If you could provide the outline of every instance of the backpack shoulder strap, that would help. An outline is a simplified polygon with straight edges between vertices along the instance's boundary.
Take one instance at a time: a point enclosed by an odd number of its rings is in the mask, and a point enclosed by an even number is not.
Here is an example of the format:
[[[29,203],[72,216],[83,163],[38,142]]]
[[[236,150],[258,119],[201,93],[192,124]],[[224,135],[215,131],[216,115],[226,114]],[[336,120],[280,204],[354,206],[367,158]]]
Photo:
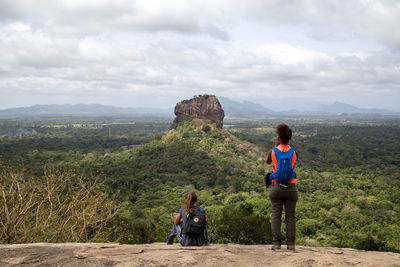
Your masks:
[[[200,211],[204,216],[206,213],[204,209],[205,208],[199,207],[198,207]]]
[[[292,157],[295,151],[296,150],[292,147],[286,152],[290,152],[290,157]]]
[[[281,152],[277,147],[273,147],[272,149],[274,153],[276,158],[279,157],[280,157],[281,153]]]
[[[274,147],[273,149],[275,153],[275,157],[278,161],[282,158],[291,158],[293,157],[293,153],[295,152],[294,148],[291,148],[287,151],[280,151],[278,148]]]

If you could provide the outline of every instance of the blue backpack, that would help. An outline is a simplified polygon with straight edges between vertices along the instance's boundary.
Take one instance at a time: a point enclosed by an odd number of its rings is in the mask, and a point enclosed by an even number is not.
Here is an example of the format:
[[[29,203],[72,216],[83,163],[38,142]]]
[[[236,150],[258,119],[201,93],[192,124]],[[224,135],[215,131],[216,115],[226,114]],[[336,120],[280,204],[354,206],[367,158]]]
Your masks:
[[[275,152],[275,156],[278,164],[276,171],[269,176],[270,180],[276,179],[280,182],[286,183],[291,181],[294,178],[296,178],[296,173],[293,171],[292,162],[293,155],[295,151],[293,147],[289,150],[285,152],[280,150],[274,146],[273,151]]]

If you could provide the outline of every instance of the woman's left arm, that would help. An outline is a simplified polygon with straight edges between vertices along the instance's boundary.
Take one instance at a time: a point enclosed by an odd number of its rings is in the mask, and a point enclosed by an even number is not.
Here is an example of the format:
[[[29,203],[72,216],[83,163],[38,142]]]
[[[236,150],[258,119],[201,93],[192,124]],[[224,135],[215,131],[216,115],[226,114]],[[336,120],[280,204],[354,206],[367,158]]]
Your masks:
[[[183,221],[182,217],[180,213],[178,213],[175,219],[174,224],[178,225],[182,223]]]

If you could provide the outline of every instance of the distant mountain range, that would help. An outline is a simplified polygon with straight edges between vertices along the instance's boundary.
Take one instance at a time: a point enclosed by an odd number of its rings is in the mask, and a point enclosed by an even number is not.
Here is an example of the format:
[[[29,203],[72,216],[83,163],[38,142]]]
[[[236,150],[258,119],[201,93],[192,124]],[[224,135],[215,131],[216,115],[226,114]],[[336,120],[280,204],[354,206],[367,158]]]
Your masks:
[[[338,115],[343,114],[389,114],[394,113],[393,111],[384,109],[373,109],[359,108],[355,106],[349,104],[338,102],[337,101],[332,104],[324,105],[319,105],[316,109],[316,111],[324,111],[325,113],[336,114]]]
[[[225,115],[233,117],[246,117],[250,118],[255,117],[276,116],[278,113],[259,104],[247,101],[242,102],[242,103],[234,101],[228,98],[224,97],[220,96],[222,97],[218,97],[219,100],[225,113]]]
[[[323,105],[319,105],[309,110],[300,110],[294,109],[283,112],[274,111],[263,106],[259,104],[247,101],[241,103],[237,102],[225,97],[219,97],[220,102],[227,116],[240,117],[245,117],[249,118],[270,116],[274,117],[285,116],[315,116],[322,115],[326,116],[349,115],[365,115],[369,114],[388,115],[397,115],[400,113],[396,113],[390,110],[382,109],[369,109],[359,108],[355,106],[348,104],[339,102],[335,102],[332,104]]]
[[[97,104],[78,104],[74,105],[70,104],[59,105],[54,104],[50,105],[36,105],[28,107],[14,108],[0,110],[0,117],[37,116],[107,116],[128,116],[132,115],[141,116],[173,116],[173,109],[151,108],[122,108],[113,106],[109,106]]]
[[[174,117],[174,111],[173,107],[169,108],[122,108],[113,106],[109,106],[97,104],[81,104],[73,105],[69,104],[59,105],[53,104],[51,105],[36,105],[28,107],[12,108],[0,110],[0,117],[31,117],[35,116],[39,117],[62,116],[138,116],[142,117],[149,116]],[[313,109],[300,111],[295,109],[284,112],[278,112],[267,108],[259,104],[247,101],[240,102],[234,101],[226,97],[218,97],[226,116],[248,118],[276,117],[283,116],[321,116],[356,115],[365,115],[369,114],[382,115],[400,115],[400,113],[384,109],[369,109],[359,108],[349,104],[338,102],[331,104],[317,106]]]

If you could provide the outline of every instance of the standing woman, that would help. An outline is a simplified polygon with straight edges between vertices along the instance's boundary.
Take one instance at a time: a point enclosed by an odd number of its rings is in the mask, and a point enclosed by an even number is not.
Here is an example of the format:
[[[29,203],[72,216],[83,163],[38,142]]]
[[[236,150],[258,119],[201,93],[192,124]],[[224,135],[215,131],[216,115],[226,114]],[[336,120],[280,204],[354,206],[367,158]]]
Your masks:
[[[272,219],[271,223],[273,240],[272,250],[276,250],[281,248],[281,220],[283,205],[285,208],[285,214],[286,236],[287,249],[291,250],[295,250],[295,244],[296,224],[295,213],[296,203],[298,199],[298,192],[296,184],[296,174],[293,170],[298,156],[295,150],[289,146],[289,142],[292,136],[292,132],[288,125],[284,124],[280,124],[276,128],[277,135],[275,147],[269,152],[267,159],[267,164],[273,164],[273,172],[269,176],[270,187],[269,192],[269,196],[272,208]]]
[[[209,242],[209,237],[206,225],[203,230],[200,234],[190,235],[185,234],[185,225],[189,216],[190,211],[194,213],[198,212],[204,215],[207,225],[208,223],[208,218],[204,209],[201,207],[196,206],[197,200],[197,196],[195,192],[191,192],[186,195],[183,206],[179,211],[175,219],[174,224],[171,230],[167,236],[167,244],[173,244],[173,241],[176,235],[178,239],[182,246],[200,246],[204,245]]]

